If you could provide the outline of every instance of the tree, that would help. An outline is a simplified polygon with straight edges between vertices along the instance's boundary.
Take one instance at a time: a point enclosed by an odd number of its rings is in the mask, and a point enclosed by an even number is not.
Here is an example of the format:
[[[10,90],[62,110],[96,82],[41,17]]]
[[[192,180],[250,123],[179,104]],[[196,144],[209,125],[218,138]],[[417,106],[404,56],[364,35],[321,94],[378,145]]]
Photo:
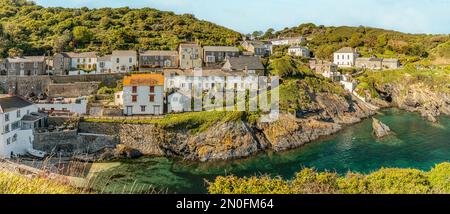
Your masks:
[[[69,45],[72,40],[72,32],[70,32],[69,30],[65,30],[62,35],[55,39],[53,43],[53,50],[55,53],[60,52],[62,52],[68,49],[68,46],[70,49],[70,45]]]
[[[254,31],[252,34],[253,37],[258,38],[262,36],[263,34],[263,32],[261,31]]]
[[[90,43],[93,37],[93,34],[91,30],[84,26],[78,26],[73,29],[73,37],[77,44],[83,47],[84,47],[85,44]]]
[[[19,57],[23,56],[23,50],[19,48],[14,47],[14,48],[9,49],[8,52],[8,56],[11,57]]]
[[[276,31],[272,28],[270,28],[264,33],[263,37],[265,38],[269,38],[267,39],[273,38],[274,35],[272,34]]]

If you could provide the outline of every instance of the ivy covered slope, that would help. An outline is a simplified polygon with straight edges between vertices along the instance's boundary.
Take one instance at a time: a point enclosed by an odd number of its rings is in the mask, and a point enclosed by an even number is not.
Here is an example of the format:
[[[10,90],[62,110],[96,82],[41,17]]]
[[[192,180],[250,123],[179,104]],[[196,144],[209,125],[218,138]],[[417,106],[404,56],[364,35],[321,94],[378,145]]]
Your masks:
[[[402,63],[422,61],[424,59],[428,59],[435,64],[449,64],[450,39],[449,35],[408,34],[395,31],[366,27],[331,27],[317,26],[313,24],[302,24],[296,27],[289,28],[276,32],[268,32],[263,36],[266,38],[286,37],[295,36],[305,36],[308,40],[308,45],[316,57],[323,59],[331,59],[332,53],[342,47],[350,46],[348,47],[358,48],[363,57],[367,57],[374,55],[381,57],[386,57],[399,58]]]
[[[208,189],[210,193],[217,194],[319,194],[334,194],[338,193],[343,194],[423,194],[450,193],[450,163],[442,163],[427,172],[415,169],[384,168],[366,175],[351,172],[344,176],[329,172],[318,172],[312,169],[307,168],[297,173],[293,179],[289,180],[285,180],[281,178],[274,178],[267,176],[238,178],[234,176],[220,176],[210,183]]]
[[[109,8],[95,9],[82,8],[78,9],[59,8],[45,8],[25,0],[0,0],[0,56],[14,55],[23,52],[30,55],[37,55],[46,53],[50,51],[70,51],[78,48],[84,51],[97,51],[108,52],[115,49],[174,49],[182,41],[197,41],[205,45],[234,45],[240,37],[239,33],[206,21],[198,20],[192,15],[177,15],[172,12],[165,12],[148,8],[137,9],[123,8],[113,9]]]

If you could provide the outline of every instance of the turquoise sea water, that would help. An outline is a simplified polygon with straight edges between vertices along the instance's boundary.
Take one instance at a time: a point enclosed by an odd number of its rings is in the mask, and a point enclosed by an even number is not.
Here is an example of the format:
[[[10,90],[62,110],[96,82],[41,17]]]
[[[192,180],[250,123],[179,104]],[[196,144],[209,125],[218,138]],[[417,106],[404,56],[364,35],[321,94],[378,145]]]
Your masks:
[[[119,192],[123,189],[139,189],[151,185],[158,189],[164,190],[171,193],[206,193],[205,179],[211,181],[218,175],[229,175],[246,176],[268,174],[285,178],[290,178],[303,167],[313,167],[321,171],[333,171],[344,174],[349,171],[367,173],[383,167],[416,168],[424,170],[428,170],[436,164],[450,160],[450,117],[440,117],[438,125],[428,122],[415,113],[411,113],[395,109],[385,110],[375,117],[379,119],[393,130],[395,134],[380,140],[376,139],[372,133],[371,118],[360,123],[348,127],[334,135],[325,137],[297,149],[286,152],[277,153],[271,152],[264,153],[242,160],[207,163],[195,163],[166,158],[153,158],[147,157],[136,160],[124,162],[119,166],[108,170],[102,173],[97,181],[108,180],[108,184],[104,190],[106,191]]]

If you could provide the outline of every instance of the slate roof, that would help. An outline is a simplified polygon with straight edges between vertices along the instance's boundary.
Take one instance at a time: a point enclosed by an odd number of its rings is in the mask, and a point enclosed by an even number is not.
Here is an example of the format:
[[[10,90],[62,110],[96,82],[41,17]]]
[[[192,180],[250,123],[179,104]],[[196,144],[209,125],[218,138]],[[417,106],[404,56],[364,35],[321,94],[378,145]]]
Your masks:
[[[218,77],[233,76],[243,76],[247,75],[243,72],[231,72],[225,71],[221,69],[202,69],[202,73],[201,73],[203,77],[212,76]],[[177,75],[180,76],[196,76],[195,71],[191,69],[184,69],[186,70],[178,69],[165,69],[163,73],[164,73],[165,76]]]
[[[96,58],[97,56],[97,52],[62,52],[64,53],[60,53],[64,56],[70,58]]]
[[[244,70],[246,67],[247,69],[248,70],[264,70],[264,67],[259,57],[255,56],[241,56],[239,57],[232,57],[228,58],[229,63],[230,63],[232,71],[233,70]]]
[[[3,113],[14,111],[18,109],[33,105],[32,103],[28,101],[17,96],[5,95],[0,95],[0,112]]]
[[[208,51],[223,52],[239,52],[239,49],[237,47],[231,46],[205,46],[203,47],[204,51]]]
[[[98,57],[97,61],[100,62],[104,62],[111,61],[111,55],[106,55],[104,56]]]
[[[115,56],[135,56],[137,55],[136,51],[132,50],[116,50],[112,52],[112,55]]]
[[[45,57],[43,56],[23,56],[23,57],[7,58],[8,62],[12,63],[16,63],[37,62],[43,62],[45,61]]]
[[[148,50],[150,51],[146,51],[139,54],[142,56],[177,56],[178,54],[178,52],[176,51],[160,50]]]
[[[356,53],[355,49],[354,49],[350,47],[344,47],[335,52],[336,53]]]

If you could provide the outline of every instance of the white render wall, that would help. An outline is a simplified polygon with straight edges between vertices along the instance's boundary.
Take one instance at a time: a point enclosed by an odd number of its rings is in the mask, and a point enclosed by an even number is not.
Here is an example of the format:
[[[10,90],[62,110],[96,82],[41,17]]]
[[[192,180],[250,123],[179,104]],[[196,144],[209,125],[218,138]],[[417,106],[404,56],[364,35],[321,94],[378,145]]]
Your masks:
[[[32,130],[21,130],[22,126],[20,121],[25,115],[33,112],[37,112],[37,108],[35,105],[31,105],[20,109],[20,117],[17,117],[17,111],[13,111],[4,113],[0,113],[0,157],[9,158],[12,151],[15,154],[25,154],[27,149],[32,149],[32,142],[34,138]],[[20,123],[18,128],[12,131],[12,124],[18,122]],[[7,133],[5,133],[5,126],[9,126],[10,131]],[[5,121],[5,114],[9,114],[9,121]],[[17,140],[14,143],[13,141],[14,134],[17,136]],[[10,139],[10,144],[7,144],[7,139]]]
[[[71,58],[71,68],[74,69],[78,69],[78,65],[86,66],[89,65],[92,67],[93,67],[97,65],[97,58],[95,57],[93,58]],[[77,61],[79,60],[80,62]]]
[[[333,62],[340,67],[352,67],[356,64],[355,63],[357,57],[357,54],[353,53],[334,53],[334,58]]]
[[[135,68],[137,64],[137,55],[132,55],[124,56],[120,55],[120,56],[113,55],[112,54],[111,59],[112,65],[111,63],[112,68],[112,72],[117,73],[127,73],[133,71],[133,68]],[[130,61],[131,59],[131,63]]]
[[[88,101],[86,100],[81,100],[80,103],[59,104],[48,103],[46,104],[36,104],[37,108],[40,109],[51,110],[53,107],[53,109],[58,111],[62,111],[63,109],[69,111],[73,113],[78,113],[76,114],[82,115],[87,113],[87,105]]]
[[[124,86],[123,91],[123,99],[124,115],[162,115],[164,112],[164,86],[155,86],[155,90],[154,93],[150,93],[150,86],[137,86],[137,93],[132,93],[132,86]],[[149,101],[150,94],[155,95],[154,102]],[[137,102],[132,102],[132,95],[137,95]],[[141,111],[141,106],[145,106],[145,111]]]

